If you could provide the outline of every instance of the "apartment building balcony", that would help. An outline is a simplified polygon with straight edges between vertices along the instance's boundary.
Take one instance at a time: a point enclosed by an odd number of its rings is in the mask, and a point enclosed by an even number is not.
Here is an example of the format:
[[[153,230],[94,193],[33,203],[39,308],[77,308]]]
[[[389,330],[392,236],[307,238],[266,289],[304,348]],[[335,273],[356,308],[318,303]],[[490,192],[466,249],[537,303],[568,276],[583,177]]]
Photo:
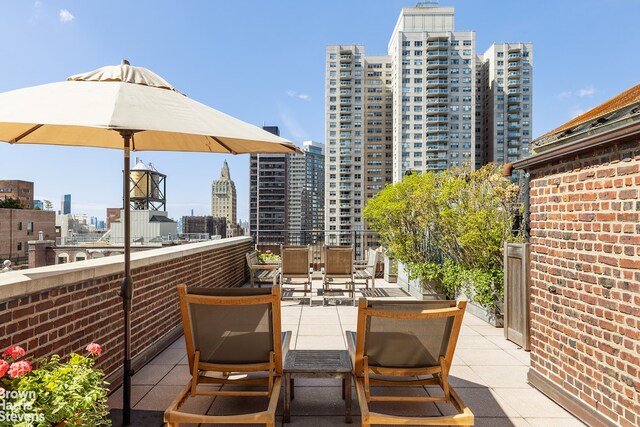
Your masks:
[[[427,68],[440,68],[444,66],[448,66],[449,65],[448,60],[427,60],[426,63]]]
[[[508,105],[507,111],[512,112],[521,111],[522,109],[523,108],[519,105],[510,105],[509,107]]]
[[[443,151],[448,149],[447,145],[445,144],[429,144],[426,146],[426,150],[429,151]]]
[[[351,62],[352,60],[352,55],[350,54],[343,54],[345,55],[340,55],[340,62]]]
[[[427,58],[447,58],[449,54],[447,50],[433,50],[427,52]]]
[[[340,100],[340,104],[343,105],[348,104],[352,104],[352,100],[351,97],[341,97]]]
[[[507,117],[508,120],[510,121],[514,120],[519,121],[521,119],[521,115],[519,114],[508,114]]]
[[[507,143],[508,147],[520,147],[522,144],[520,140],[515,139],[511,139],[510,141],[509,139]]]
[[[349,72],[341,72],[339,78],[340,76],[340,80],[350,80],[352,78],[352,74]]]
[[[428,135],[427,139],[429,142],[448,141],[448,134],[446,133],[442,133],[438,134]]]
[[[447,41],[428,41],[427,44],[427,50],[438,49],[442,47],[447,47],[449,46],[449,42]]]
[[[426,71],[426,75],[429,76],[437,76],[448,75],[449,73],[448,69],[444,68],[446,69],[439,68],[441,69],[429,69]]]
[[[442,94],[446,94],[450,91],[446,88],[430,88],[432,89],[427,89],[426,92],[427,96],[432,96]]]
[[[448,85],[448,81],[447,79],[437,78],[427,78],[426,83],[427,88],[434,87],[442,86],[446,86]]]
[[[449,102],[449,99],[445,97],[429,97],[426,99],[426,103],[429,104],[445,104]]]
[[[427,107],[425,111],[429,115],[443,113],[447,113],[448,111],[448,107],[441,107],[429,106],[431,107]],[[446,116],[439,116],[441,117],[445,117],[446,119]]]
[[[523,63],[519,61],[509,61],[507,65],[508,70],[512,70],[522,68]]]
[[[508,96],[507,99],[507,103],[509,104],[520,103],[522,102],[522,98],[517,96]]]
[[[427,126],[426,128],[426,132],[429,133],[436,132],[440,132],[444,131],[444,132],[448,131],[448,126]]]

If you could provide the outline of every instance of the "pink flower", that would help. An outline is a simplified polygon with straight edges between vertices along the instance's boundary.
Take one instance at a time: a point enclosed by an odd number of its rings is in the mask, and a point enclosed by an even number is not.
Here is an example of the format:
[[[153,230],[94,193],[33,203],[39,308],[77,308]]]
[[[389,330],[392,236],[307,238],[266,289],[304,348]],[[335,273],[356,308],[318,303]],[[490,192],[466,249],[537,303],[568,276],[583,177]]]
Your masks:
[[[11,364],[8,370],[9,376],[11,379],[16,378],[24,376],[27,373],[31,371],[31,364],[26,359],[21,361],[15,362]]]
[[[9,367],[9,363],[4,360],[0,360],[0,377],[4,376],[7,371]]]
[[[22,347],[18,346],[9,346],[2,354],[2,356],[11,358],[16,359],[25,355],[25,351]]]
[[[91,343],[87,345],[86,350],[92,355],[98,356],[98,358],[101,354],[102,350],[100,345],[96,343]]]

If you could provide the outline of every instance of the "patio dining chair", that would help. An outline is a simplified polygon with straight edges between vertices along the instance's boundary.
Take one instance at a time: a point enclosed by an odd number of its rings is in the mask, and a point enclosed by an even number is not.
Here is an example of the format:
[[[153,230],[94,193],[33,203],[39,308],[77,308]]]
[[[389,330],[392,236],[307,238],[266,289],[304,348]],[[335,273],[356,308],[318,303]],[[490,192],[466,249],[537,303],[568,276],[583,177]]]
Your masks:
[[[312,285],[312,280],[310,266],[310,255],[311,257],[310,247],[305,245],[281,245],[280,253],[281,257],[280,281],[283,298],[285,293],[292,292],[303,292],[305,298],[308,294],[311,301]],[[298,286],[303,285],[302,289],[290,287],[294,286]]]
[[[354,251],[353,246],[347,245],[325,245],[323,249],[325,261],[323,273],[323,304],[324,306],[329,295],[339,293],[345,293],[350,294],[355,306],[355,289],[353,259]]]
[[[354,278],[357,282],[357,280],[363,280],[367,289],[369,289],[369,284],[371,281],[371,290],[375,289],[375,282],[376,272],[378,260],[378,252],[375,250],[370,248],[367,252],[367,259],[365,264],[355,264]]]
[[[464,425],[474,425],[474,415],[449,383],[449,373],[466,306],[466,300],[455,301],[445,300],[415,301],[391,301],[369,300],[360,298],[358,308],[357,331],[346,331],[347,342],[353,363],[356,388],[361,414],[362,425],[381,424]],[[455,409],[456,415],[432,416],[410,416],[405,409],[395,414],[376,412],[369,409],[376,402],[385,402],[388,412],[392,412],[394,407],[406,402],[442,402],[452,405]],[[424,385],[439,385],[439,391],[434,387],[429,388],[429,396],[425,392]],[[417,396],[415,392],[416,385],[422,396]],[[398,389],[408,392],[399,395]],[[386,387],[393,387],[393,393]]]
[[[174,427],[182,423],[260,423],[272,427],[275,422],[275,414],[281,387],[283,356],[288,348],[291,333],[281,334],[280,289],[277,285],[269,289],[234,288],[226,289],[189,288],[181,283],[178,289],[185,341],[191,379],[165,412],[164,419],[168,427]],[[185,412],[180,409],[189,398],[195,396],[236,396],[240,399],[262,396],[269,400],[266,410],[250,413],[233,415],[204,415]]]

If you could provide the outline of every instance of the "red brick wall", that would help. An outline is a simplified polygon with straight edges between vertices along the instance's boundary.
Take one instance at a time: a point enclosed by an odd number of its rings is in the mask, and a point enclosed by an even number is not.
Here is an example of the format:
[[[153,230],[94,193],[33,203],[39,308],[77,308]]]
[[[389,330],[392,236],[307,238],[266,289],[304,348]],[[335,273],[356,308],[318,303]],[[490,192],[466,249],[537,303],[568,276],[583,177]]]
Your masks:
[[[122,257],[114,257],[74,264],[68,264],[0,274],[0,351],[12,344],[24,346],[30,356],[39,357],[56,353],[62,355],[82,351],[88,342],[99,342],[103,347],[103,356],[98,359],[99,365],[109,375],[121,368],[123,349],[123,316],[121,299],[118,295],[122,273]],[[250,250],[250,239],[241,237],[212,242],[198,243],[133,254],[132,259],[132,271],[134,286],[132,321],[132,353],[133,359],[181,323],[176,288],[179,283],[208,287],[230,287],[244,284],[247,276],[245,253]],[[27,288],[43,288],[37,292],[17,295],[10,298],[3,297],[20,291],[25,276],[32,278]]]
[[[530,171],[531,231],[531,368],[615,423],[632,426],[640,426],[640,143],[633,142],[620,144],[549,164]]]

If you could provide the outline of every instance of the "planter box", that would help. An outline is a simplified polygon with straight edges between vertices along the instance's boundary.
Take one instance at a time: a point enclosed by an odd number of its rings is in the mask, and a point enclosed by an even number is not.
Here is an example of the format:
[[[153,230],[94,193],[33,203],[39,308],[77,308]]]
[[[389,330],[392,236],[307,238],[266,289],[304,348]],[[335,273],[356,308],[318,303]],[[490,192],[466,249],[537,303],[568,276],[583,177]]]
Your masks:
[[[470,296],[464,295],[466,294],[461,294],[460,297],[464,297],[468,299],[467,312],[496,327],[496,328],[500,328],[504,327],[504,320],[503,311],[504,305],[502,301],[497,301],[495,310],[490,310],[472,301]]]
[[[398,261],[398,271],[397,282],[403,290],[404,289],[418,300],[435,300],[446,299],[445,295],[438,293],[437,288],[438,283],[432,281],[426,282],[422,282],[418,279],[409,279],[409,273],[404,263]]]
[[[391,283],[397,283],[398,263],[396,260],[385,255],[384,258],[384,275],[383,277],[386,282]]]

